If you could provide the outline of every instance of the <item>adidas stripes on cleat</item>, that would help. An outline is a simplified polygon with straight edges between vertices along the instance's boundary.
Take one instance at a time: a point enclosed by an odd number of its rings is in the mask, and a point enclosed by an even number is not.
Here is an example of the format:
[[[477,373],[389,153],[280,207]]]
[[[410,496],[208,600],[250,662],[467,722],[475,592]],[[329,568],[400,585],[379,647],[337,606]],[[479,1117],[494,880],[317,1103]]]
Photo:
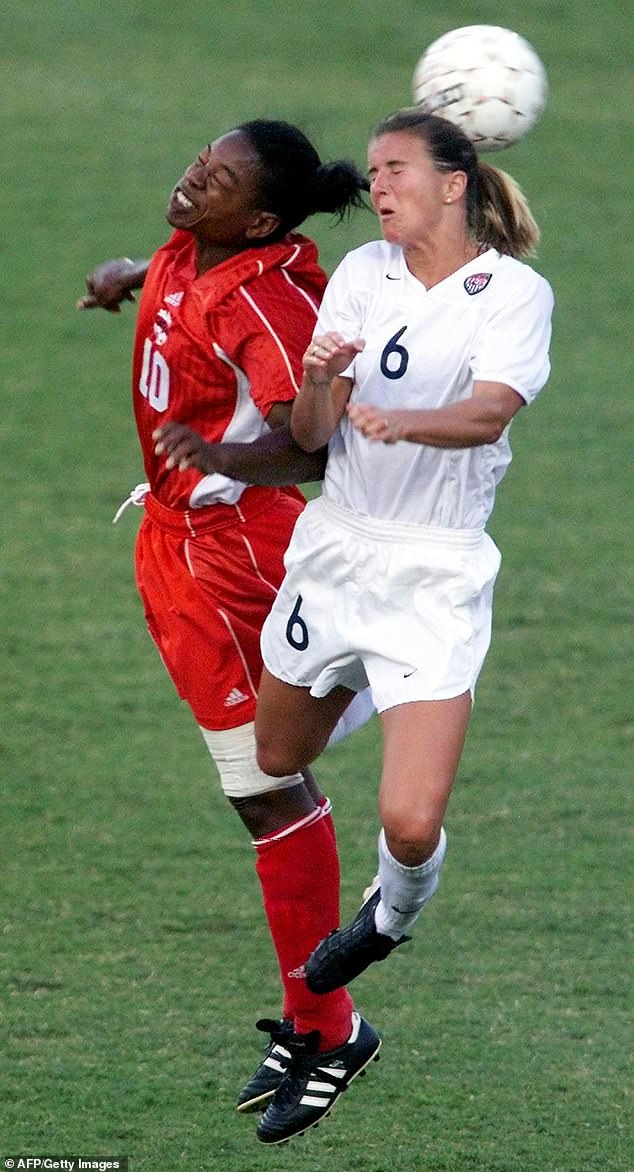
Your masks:
[[[314,993],[325,994],[346,985],[367,968],[371,963],[385,959],[396,947],[410,939],[407,935],[396,941],[376,930],[375,911],[382,895],[378,887],[361,907],[354,920],[346,927],[332,931],[312,952],[305,965],[307,988]]]
[[[288,1068],[291,1057],[291,1053],[286,1044],[293,1036],[293,1023],[287,1020],[278,1020],[260,1019],[256,1024],[257,1029],[270,1034],[270,1041],[260,1064],[252,1076],[239,1093],[236,1103],[236,1109],[244,1113],[262,1109],[272,1097],[278,1088]]]
[[[371,1061],[378,1059],[381,1041],[373,1027],[356,1013],[353,1013],[352,1032],[347,1042],[336,1048],[323,1053],[318,1053],[319,1031],[294,1036],[286,1045],[292,1055],[287,1072],[273,1098],[259,1121],[256,1134],[260,1142],[271,1145],[282,1143],[316,1125],[329,1114],[340,1095]]]

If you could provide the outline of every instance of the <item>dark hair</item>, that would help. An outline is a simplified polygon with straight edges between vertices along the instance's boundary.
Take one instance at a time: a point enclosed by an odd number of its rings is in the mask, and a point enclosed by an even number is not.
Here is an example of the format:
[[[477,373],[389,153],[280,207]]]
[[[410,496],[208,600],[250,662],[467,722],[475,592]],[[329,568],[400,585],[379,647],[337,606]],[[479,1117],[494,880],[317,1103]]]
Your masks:
[[[314,146],[299,128],[286,122],[260,119],[242,123],[235,128],[247,137],[259,156],[261,197],[265,210],[280,217],[280,225],[263,243],[278,240],[310,216],[318,212],[333,213],[341,220],[354,208],[366,206],[362,194],[370,188],[367,179],[351,160],[342,160],[327,164],[322,163]]]
[[[377,138],[385,134],[404,131],[422,138],[437,169],[441,171],[463,171],[467,177],[466,200],[467,221],[476,240],[518,259],[531,256],[539,239],[539,230],[521,190],[513,178],[501,169],[480,161],[473,145],[461,129],[442,117],[424,112],[417,106],[400,110],[381,121],[370,137]]]

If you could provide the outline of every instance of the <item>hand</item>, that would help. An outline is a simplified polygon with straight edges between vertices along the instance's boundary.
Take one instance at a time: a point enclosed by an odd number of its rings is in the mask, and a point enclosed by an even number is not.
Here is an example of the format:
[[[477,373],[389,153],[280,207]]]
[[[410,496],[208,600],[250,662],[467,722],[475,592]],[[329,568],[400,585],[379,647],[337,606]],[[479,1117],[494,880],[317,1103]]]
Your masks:
[[[155,442],[155,453],[159,455],[167,453],[166,468],[184,471],[193,467],[206,474],[214,473],[218,470],[214,455],[216,445],[207,442],[195,431],[177,422],[170,422],[152,432]]]
[[[85,282],[88,293],[76,302],[76,308],[85,309],[100,307],[112,313],[121,313],[120,305],[121,301],[135,301],[131,289],[138,287],[138,278],[139,268],[138,263],[126,258],[121,258],[108,261],[94,269],[86,278]]]
[[[333,332],[328,333],[314,337],[304,356],[303,365],[306,377],[316,386],[322,386],[329,385],[336,376],[340,374],[350,365],[356,354],[361,352],[365,346],[365,340],[358,338],[347,343],[341,334]]]
[[[354,403],[347,406],[347,414],[352,424],[368,439],[389,444],[397,442],[401,438],[398,412],[385,410],[369,404]]]

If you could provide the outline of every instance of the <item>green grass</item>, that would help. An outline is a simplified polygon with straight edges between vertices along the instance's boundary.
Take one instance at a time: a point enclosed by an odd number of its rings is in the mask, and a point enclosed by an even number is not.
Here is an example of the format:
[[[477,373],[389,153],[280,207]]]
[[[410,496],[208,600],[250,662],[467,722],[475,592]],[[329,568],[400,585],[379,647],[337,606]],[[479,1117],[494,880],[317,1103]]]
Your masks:
[[[5,121],[0,169],[4,306],[0,327],[3,359],[0,732],[1,850],[0,1155],[129,1155],[131,1172],[191,1169],[389,1172],[629,1172],[627,1014],[631,1005],[630,858],[632,540],[627,498],[632,416],[629,283],[634,264],[627,209],[630,36],[622,4],[378,2],[351,0],[344,6],[282,1],[229,6],[126,0],[69,0],[56,4],[5,0],[0,15],[0,94]],[[443,883],[410,945],[358,982],[358,1003],[384,1036],[383,1058],[319,1130],[278,1152],[256,1146],[253,1122],[232,1111],[235,1091],[258,1059],[254,1018],[277,1011],[277,983],[247,836],[221,796],[206,753],[145,632],[131,567],[137,513],[111,527],[112,514],[141,473],[127,390],[134,308],[117,318],[74,312],[87,270],[112,254],[146,255],[163,239],[166,194],[200,145],[240,119],[262,113],[300,121],[330,158],[350,154],[363,164],[367,132],[381,116],[409,100],[409,80],[419,51],[447,28],[473,22],[506,24],[532,40],[549,67],[550,107],[530,137],[499,160],[523,184],[544,234],[538,264],[557,292],[552,381],[541,399],[514,424],[515,462],[501,490],[491,529],[505,556],[497,594],[494,644],[480,684],[472,727],[447,822],[450,846]],[[374,725],[320,761],[319,775],[335,804],[344,875],[344,915],[350,915],[374,866],[379,738]],[[326,266],[375,231],[369,214],[342,228],[312,223]]]

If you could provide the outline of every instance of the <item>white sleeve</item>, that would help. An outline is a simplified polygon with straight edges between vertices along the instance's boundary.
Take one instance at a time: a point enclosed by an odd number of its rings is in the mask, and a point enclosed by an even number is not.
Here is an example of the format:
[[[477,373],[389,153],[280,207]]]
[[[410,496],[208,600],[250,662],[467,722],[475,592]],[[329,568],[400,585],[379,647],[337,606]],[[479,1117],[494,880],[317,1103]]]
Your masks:
[[[322,334],[333,330],[341,334],[347,341],[351,341],[362,335],[363,323],[362,301],[350,270],[354,268],[349,254],[342,261],[334,271],[328,283],[319,311],[314,334]],[[354,360],[341,375],[354,380],[354,369],[355,365]]]
[[[340,331],[348,341],[357,337],[361,328],[361,307],[358,297],[355,293],[355,284],[351,269],[353,269],[352,259],[349,254],[339,264],[330,278],[319,311],[315,333],[323,333],[333,330]]]
[[[550,372],[549,346],[551,335],[551,320],[554,301],[551,288],[547,281],[532,270],[525,268],[526,277],[514,291],[510,291],[503,304],[485,321],[477,332],[471,364],[474,380],[502,382],[518,392],[527,403],[531,402],[546,383]]]

